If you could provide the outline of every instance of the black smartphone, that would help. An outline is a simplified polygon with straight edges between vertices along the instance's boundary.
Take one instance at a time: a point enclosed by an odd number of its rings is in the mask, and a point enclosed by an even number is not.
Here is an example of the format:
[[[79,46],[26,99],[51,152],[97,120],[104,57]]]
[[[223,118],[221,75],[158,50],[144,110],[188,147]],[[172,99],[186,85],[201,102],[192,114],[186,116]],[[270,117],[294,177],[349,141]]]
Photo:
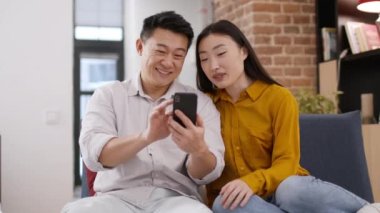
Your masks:
[[[175,93],[173,97],[173,119],[184,127],[186,126],[182,123],[182,122],[174,113],[174,111],[178,109],[179,110],[183,112],[194,124],[196,123],[197,103],[197,95],[194,93]]]

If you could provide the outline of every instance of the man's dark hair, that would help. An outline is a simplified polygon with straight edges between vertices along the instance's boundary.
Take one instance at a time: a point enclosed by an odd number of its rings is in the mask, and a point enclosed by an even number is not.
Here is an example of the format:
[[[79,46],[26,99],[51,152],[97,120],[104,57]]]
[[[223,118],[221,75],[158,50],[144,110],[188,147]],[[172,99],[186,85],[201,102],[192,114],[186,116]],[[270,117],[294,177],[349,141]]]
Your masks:
[[[188,44],[187,48],[191,47],[192,40],[194,36],[193,30],[190,23],[185,20],[181,15],[177,14],[173,11],[163,11],[165,12],[158,13],[149,17],[145,18],[143,23],[143,27],[140,34],[140,38],[144,41],[151,37],[155,29],[160,28],[184,35],[188,38]]]

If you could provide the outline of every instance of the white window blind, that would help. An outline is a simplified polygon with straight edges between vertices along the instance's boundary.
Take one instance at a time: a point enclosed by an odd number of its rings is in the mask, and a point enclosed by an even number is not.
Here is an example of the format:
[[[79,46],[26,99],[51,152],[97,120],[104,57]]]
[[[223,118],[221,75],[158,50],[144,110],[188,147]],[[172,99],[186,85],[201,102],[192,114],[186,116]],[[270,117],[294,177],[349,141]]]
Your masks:
[[[123,40],[123,4],[123,0],[75,0],[75,38],[79,40],[98,40],[119,41]]]
[[[123,27],[123,0],[75,0],[75,26],[83,26],[104,27]]]

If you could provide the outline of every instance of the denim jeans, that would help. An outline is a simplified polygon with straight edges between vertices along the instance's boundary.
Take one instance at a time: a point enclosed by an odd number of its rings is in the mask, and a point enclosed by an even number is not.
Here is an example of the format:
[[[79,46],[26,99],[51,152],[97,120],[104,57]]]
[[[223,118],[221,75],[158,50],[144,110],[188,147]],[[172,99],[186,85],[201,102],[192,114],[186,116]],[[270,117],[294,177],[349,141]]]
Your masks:
[[[232,211],[224,208],[221,205],[220,196],[214,201],[213,212],[218,213],[283,213],[287,212],[292,213],[354,213],[368,203],[368,202],[348,191],[334,184],[320,180],[312,176],[291,176],[286,179],[278,186],[273,199],[267,201],[256,195],[252,196],[247,204],[243,207],[239,207]]]

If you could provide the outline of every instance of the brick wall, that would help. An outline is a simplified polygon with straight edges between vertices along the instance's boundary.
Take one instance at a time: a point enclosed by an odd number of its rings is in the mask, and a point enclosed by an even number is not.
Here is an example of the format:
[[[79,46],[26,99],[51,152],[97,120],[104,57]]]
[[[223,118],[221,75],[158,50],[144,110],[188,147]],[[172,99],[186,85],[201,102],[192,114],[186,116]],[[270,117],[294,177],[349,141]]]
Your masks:
[[[285,86],[294,91],[300,88],[309,88],[316,90],[316,76],[317,71],[316,60],[315,23],[315,0],[213,0],[214,8],[214,20],[226,19],[231,21],[237,25],[245,34],[248,38],[253,46],[261,62],[274,79],[275,79]]]

